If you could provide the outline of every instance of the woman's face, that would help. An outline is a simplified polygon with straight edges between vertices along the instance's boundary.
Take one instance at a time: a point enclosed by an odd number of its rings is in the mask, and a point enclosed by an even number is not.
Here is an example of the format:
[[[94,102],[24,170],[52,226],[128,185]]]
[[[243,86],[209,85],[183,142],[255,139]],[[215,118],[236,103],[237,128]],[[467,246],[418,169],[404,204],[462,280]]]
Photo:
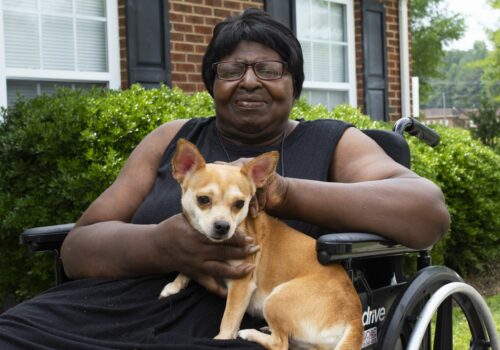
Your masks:
[[[259,79],[251,68],[247,68],[246,72],[241,79],[234,81],[226,81],[215,78],[213,92],[217,117],[217,125],[220,131],[226,138],[230,138],[237,143],[254,144],[264,144],[272,142],[281,136],[287,124],[289,114],[294,102],[292,75],[285,70],[281,78],[274,80],[265,80]],[[232,53],[222,59],[224,61],[235,61],[250,64],[256,62],[268,60],[282,60],[279,54],[272,49],[256,42],[241,41]]]

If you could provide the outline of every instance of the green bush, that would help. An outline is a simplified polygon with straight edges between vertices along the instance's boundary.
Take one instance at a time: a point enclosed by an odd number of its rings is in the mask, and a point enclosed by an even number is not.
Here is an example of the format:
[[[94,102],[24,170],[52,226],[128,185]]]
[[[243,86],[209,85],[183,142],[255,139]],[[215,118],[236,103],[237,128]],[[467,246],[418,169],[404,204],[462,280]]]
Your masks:
[[[18,235],[26,228],[76,221],[82,212],[114,179],[129,154],[145,135],[163,123],[174,119],[213,115],[213,101],[206,92],[188,96],[179,90],[166,88],[147,90],[135,86],[125,91],[92,90],[85,92],[58,90],[53,97],[43,96],[27,101],[22,99],[10,108],[1,112],[4,120],[0,125],[0,240],[0,301],[8,295],[15,295],[19,299],[27,298],[50,286],[53,280],[53,272],[50,259],[46,254],[30,254],[25,247],[19,246]],[[499,156],[472,139],[467,132],[455,129],[438,128],[443,140],[441,145],[434,149],[410,139],[415,171],[434,181],[444,189],[453,220],[451,232],[435,249],[434,257],[463,273],[472,272],[481,268],[481,261],[488,257],[499,257],[495,248],[498,242],[499,222]],[[390,128],[389,124],[372,121],[352,107],[340,106],[331,112],[322,107],[309,105],[302,100],[293,108],[292,117],[309,119],[332,118],[345,120],[362,128]]]
[[[48,254],[30,254],[18,244],[18,234],[27,228],[76,221],[86,207],[113,181],[125,160],[136,145],[151,131],[166,121],[197,116],[206,116],[212,114],[213,102],[208,94],[199,94],[189,97],[181,91],[165,88],[150,90],[134,87],[125,91],[92,90],[87,92],[74,92],[70,90],[58,90],[54,97],[44,96],[27,101],[21,99],[11,108],[2,111],[3,121],[0,126],[0,228],[0,301],[8,294],[16,294],[18,298],[26,298],[46,289],[53,282],[53,271]]]
[[[446,265],[465,275],[472,273],[483,272],[486,262],[500,259],[499,241],[500,230],[500,156],[490,148],[483,145],[472,137],[470,132],[462,129],[433,126],[441,136],[441,143],[435,148],[430,148],[413,138],[409,140],[412,153],[413,170],[420,175],[433,181],[443,190],[452,219],[449,234],[436,247],[436,251],[441,251]]]

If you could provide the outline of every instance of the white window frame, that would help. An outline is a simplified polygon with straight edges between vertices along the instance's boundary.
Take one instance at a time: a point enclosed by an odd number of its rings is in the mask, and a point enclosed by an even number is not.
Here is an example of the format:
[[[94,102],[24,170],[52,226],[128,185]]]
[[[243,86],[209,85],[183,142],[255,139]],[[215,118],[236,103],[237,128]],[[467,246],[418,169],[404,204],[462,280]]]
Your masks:
[[[355,36],[354,13],[354,0],[328,0],[346,6],[346,18],[347,52],[347,82],[317,82],[304,80],[303,89],[325,91],[333,91],[346,92],[348,96],[348,103],[352,106],[357,107],[357,96],[356,73]],[[297,35],[300,41],[299,32]]]
[[[5,42],[3,17],[3,1],[0,0],[0,107],[7,107],[7,80],[53,81],[76,83],[106,83],[112,89],[119,89],[121,84],[120,77],[120,60],[119,37],[118,10],[118,0],[106,0],[106,4],[107,30],[106,34],[108,39],[107,44],[108,50],[107,54],[108,60],[108,72],[94,72],[40,69],[6,68]]]

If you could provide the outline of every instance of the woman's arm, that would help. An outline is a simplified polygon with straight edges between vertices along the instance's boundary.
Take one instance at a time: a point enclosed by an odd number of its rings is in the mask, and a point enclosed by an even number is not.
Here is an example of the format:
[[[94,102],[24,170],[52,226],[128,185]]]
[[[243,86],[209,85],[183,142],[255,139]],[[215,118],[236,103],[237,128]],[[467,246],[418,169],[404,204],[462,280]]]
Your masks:
[[[66,273],[70,278],[93,277],[117,278],[177,271],[182,272],[201,283],[210,290],[223,295],[224,291],[214,279],[221,277],[240,277],[250,271],[253,266],[243,265],[234,268],[220,261],[226,259],[240,259],[246,257],[252,250],[252,246],[240,232],[228,245],[215,245],[210,242],[189,225],[182,214],[176,215],[160,223],[153,225],[138,225],[129,223],[134,213],[153,187],[158,169],[164,150],[185,121],[177,121],[165,124],[148,135],[133,151],[114,183],[95,200],[83,214],[65,240],[62,247],[61,256]]]
[[[147,251],[151,251],[153,247],[145,246],[151,243],[151,237],[157,228],[156,225],[129,225],[130,220],[141,203],[152,188],[163,151],[182,125],[183,121],[165,124],[152,132],[134,149],[114,183],[101,194],[89,207],[78,220],[74,229],[69,233],[62,246],[61,255],[66,272],[71,278],[84,277],[113,277],[130,276],[140,273],[141,268],[133,260],[140,261],[145,265],[150,265],[147,261],[152,256],[142,256]],[[132,250],[126,247],[137,247]],[[143,266],[142,271],[148,267]]]
[[[450,219],[441,190],[434,184],[395,162],[371,139],[355,128],[349,128],[342,137],[336,149],[330,171],[330,182],[324,182],[287,178],[277,178],[274,195],[268,195],[268,208],[284,216],[311,222],[334,231],[352,231],[376,233],[392,239],[413,248],[425,248],[437,242],[448,230]]]

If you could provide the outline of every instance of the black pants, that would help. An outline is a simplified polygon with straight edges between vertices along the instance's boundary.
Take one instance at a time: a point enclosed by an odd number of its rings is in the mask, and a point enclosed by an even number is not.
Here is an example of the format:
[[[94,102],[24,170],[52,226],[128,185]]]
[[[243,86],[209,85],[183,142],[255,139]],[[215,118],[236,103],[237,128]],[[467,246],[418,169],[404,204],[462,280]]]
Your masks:
[[[54,288],[5,312],[0,317],[0,349],[70,349],[74,350],[87,349],[97,350],[106,349],[263,349],[256,344],[239,339],[233,340],[212,340],[218,332],[225,304],[225,300],[211,294],[195,283],[191,283],[186,289],[177,294],[165,299],[158,300],[158,296],[165,284],[176,276],[172,275],[165,278],[145,278],[121,280],[110,280],[88,279],[69,282]],[[264,325],[262,321],[245,316],[241,328],[257,328]]]

